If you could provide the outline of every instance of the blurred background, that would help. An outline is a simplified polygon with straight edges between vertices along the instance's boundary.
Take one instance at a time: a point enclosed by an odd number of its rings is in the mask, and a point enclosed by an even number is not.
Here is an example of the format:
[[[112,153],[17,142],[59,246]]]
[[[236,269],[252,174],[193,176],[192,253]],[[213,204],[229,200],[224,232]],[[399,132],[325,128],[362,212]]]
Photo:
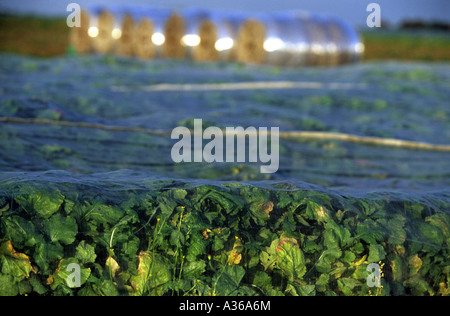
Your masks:
[[[321,13],[332,13],[357,25],[364,26],[367,17],[366,8],[369,3],[376,2],[383,8],[382,17],[388,22],[395,25],[407,20],[420,20],[449,22],[450,1],[446,0],[380,0],[376,1],[366,0],[341,0],[337,2],[326,0],[281,0],[277,1],[263,0],[230,0],[226,1],[216,0],[192,0],[188,1],[176,0],[154,0],[150,1],[134,0],[80,0],[76,1],[44,0],[31,1],[27,0],[1,0],[0,5],[1,12],[35,14],[56,16],[64,15],[68,3],[75,2],[82,6],[94,3],[105,4],[124,3],[128,4],[162,6],[177,9],[195,6],[210,9],[217,9],[267,12],[272,11],[298,9]]]
[[[365,56],[366,60],[391,58],[396,59],[449,60],[449,42],[450,2],[446,0],[398,0],[394,1],[384,0],[373,1],[367,0],[342,0],[338,2],[326,0],[287,0],[273,1],[251,0],[242,1],[238,0],[221,1],[215,0],[193,0],[189,1],[171,0],[155,0],[149,1],[127,0],[78,0],[77,3],[83,6],[94,3],[99,4],[129,4],[158,6],[174,9],[183,9],[189,7],[195,7],[218,10],[239,10],[247,12],[264,12],[298,10],[332,14],[347,21],[357,27],[363,38],[366,49]],[[33,1],[25,0],[0,0],[0,51],[28,54],[46,57],[64,54],[67,48],[69,30],[65,23],[67,4],[76,1],[42,0]],[[377,2],[381,8],[382,28],[369,28],[366,24],[366,20],[369,13],[365,10],[370,2]]]

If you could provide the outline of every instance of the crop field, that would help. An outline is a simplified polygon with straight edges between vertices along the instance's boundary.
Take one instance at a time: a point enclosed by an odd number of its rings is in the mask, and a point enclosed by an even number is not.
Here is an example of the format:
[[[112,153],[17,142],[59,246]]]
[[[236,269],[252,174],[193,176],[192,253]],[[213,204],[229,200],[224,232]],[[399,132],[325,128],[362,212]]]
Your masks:
[[[412,39],[405,35],[395,54],[381,44],[396,40],[396,34],[367,34],[366,61],[332,68],[320,67],[289,68],[235,63],[199,63],[183,60],[142,60],[112,56],[76,55],[67,50],[67,35],[57,20],[27,19],[42,31],[32,36],[13,24],[20,18],[4,17],[0,18],[0,214],[0,295],[179,296],[352,296],[449,295],[450,199],[450,129],[448,40],[436,35],[433,52],[421,50],[408,54]],[[194,119],[202,119],[204,126],[280,127],[278,172],[271,174],[260,173],[260,163],[244,162],[209,163],[197,162],[174,163],[170,153],[175,142],[170,133],[176,127],[194,128]],[[13,34],[22,34],[31,40],[15,43]],[[431,41],[424,35],[419,41]],[[51,30],[52,38],[44,30]]]

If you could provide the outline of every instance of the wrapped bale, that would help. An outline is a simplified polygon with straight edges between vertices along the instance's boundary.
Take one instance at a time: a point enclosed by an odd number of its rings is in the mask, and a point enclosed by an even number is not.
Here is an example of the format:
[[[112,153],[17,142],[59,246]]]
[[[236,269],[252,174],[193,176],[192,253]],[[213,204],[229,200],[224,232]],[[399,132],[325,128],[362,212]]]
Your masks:
[[[333,18],[331,23],[338,29],[341,35],[340,39],[334,38],[338,45],[337,49],[339,56],[338,64],[343,64],[356,62],[361,59],[364,52],[364,46],[360,37],[356,29],[347,22],[337,18]]]
[[[312,29],[314,36],[310,38],[317,38],[318,40],[315,52],[316,54],[316,65],[327,66],[338,65],[340,62],[341,51],[337,48],[345,43],[345,34],[338,24],[336,24],[333,18],[321,15],[312,15],[313,24],[316,29]]]
[[[298,17],[302,21],[309,39],[309,51],[307,60],[306,64],[311,66],[316,65],[325,65],[328,57],[327,54],[327,32],[324,26],[324,20],[317,15],[308,14],[307,19],[302,19]]]
[[[261,17],[261,21],[263,21],[266,29],[266,37],[263,44],[264,53],[266,54],[265,58],[265,62],[269,64],[281,66],[293,66],[304,65],[308,63],[307,59],[309,51],[309,39],[302,20],[296,19],[293,13],[288,12],[286,13],[279,13],[268,15]]]
[[[295,67],[300,66],[310,65],[311,51],[311,39],[309,33],[308,35],[306,24],[308,23],[308,19],[309,15],[305,12],[296,12],[292,13],[288,22],[285,26],[282,32],[287,37],[286,44],[286,50],[290,53],[286,58],[286,66],[291,66]]]
[[[262,19],[267,31],[267,37],[264,43],[264,49],[267,53],[266,58],[266,63],[283,66],[306,66],[317,65],[324,66],[337,65],[358,60],[362,51],[360,50],[361,43],[357,33],[350,25],[336,18],[329,16],[313,14],[299,11],[300,12],[272,14]]]

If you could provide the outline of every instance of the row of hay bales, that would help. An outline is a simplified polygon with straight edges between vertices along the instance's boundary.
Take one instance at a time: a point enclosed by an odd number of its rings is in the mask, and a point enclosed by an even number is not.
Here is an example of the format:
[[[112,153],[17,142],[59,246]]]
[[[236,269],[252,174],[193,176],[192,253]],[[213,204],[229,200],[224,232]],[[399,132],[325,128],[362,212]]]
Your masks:
[[[335,65],[353,62],[360,60],[364,47],[356,30],[345,21],[334,17],[302,12],[283,12],[267,14],[250,14],[239,12],[208,11],[201,9],[171,10],[158,8],[132,7],[92,7],[83,10],[81,16],[81,27],[72,29],[71,42],[78,53],[114,54],[137,57],[142,59],[165,58],[186,58],[198,61],[236,61],[246,63],[263,63],[284,66],[320,65]]]

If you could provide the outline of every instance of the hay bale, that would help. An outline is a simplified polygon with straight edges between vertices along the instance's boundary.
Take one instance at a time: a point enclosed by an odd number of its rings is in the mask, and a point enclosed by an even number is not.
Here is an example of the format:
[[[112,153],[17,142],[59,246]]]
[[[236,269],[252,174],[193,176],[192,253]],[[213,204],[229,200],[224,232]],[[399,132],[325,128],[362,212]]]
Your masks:
[[[266,28],[264,24],[259,21],[255,19],[250,19],[244,22],[238,33],[237,39],[236,56],[237,61],[245,63],[255,63],[260,64],[265,62],[266,58],[266,52],[264,49],[264,44],[266,37]]]
[[[216,51],[215,44],[218,37],[218,33],[215,24],[211,21],[203,21],[200,26],[199,30],[199,34],[201,41],[194,51],[193,59],[197,61],[216,61],[220,58],[217,49]]]
[[[165,33],[166,24],[173,13],[171,10],[166,9],[142,7],[139,7],[129,11],[129,14],[132,15],[136,25],[133,38],[133,49],[135,56],[144,59],[148,59],[163,56],[163,50],[166,38]]]
[[[181,15],[184,21],[184,32],[181,43],[186,49],[186,57],[198,61],[213,61],[218,59],[218,54],[215,48],[215,44],[217,37],[217,32],[216,27],[210,19],[210,12],[200,9],[189,9],[181,12]]]
[[[152,22],[149,18],[142,18],[135,28],[133,37],[132,48],[135,56],[141,59],[151,59],[156,57],[156,49],[154,44],[152,41],[152,36],[154,33],[154,26]]]
[[[165,24],[164,34],[165,40],[163,47],[162,53],[163,57],[168,58],[173,58],[180,59],[186,57],[186,49],[181,43],[182,38],[185,33],[185,23],[183,18],[179,14],[173,13],[168,19]]]
[[[134,56],[134,39],[136,31],[135,28],[135,23],[133,17],[129,14],[125,13],[122,20],[121,31],[121,35],[117,42],[116,51],[117,54],[123,56]]]
[[[82,10],[80,14],[80,27],[75,27],[71,28],[69,40],[70,45],[72,45],[76,52],[82,54],[91,53],[91,39],[88,33],[89,28],[90,24],[90,15],[86,10]]]
[[[98,23],[97,24],[98,32],[97,36],[93,37],[92,42],[93,49],[95,53],[104,54],[109,53],[113,50],[114,44],[114,40],[112,36],[112,32],[114,28],[114,18],[112,14],[108,11],[102,10],[97,19]]]

